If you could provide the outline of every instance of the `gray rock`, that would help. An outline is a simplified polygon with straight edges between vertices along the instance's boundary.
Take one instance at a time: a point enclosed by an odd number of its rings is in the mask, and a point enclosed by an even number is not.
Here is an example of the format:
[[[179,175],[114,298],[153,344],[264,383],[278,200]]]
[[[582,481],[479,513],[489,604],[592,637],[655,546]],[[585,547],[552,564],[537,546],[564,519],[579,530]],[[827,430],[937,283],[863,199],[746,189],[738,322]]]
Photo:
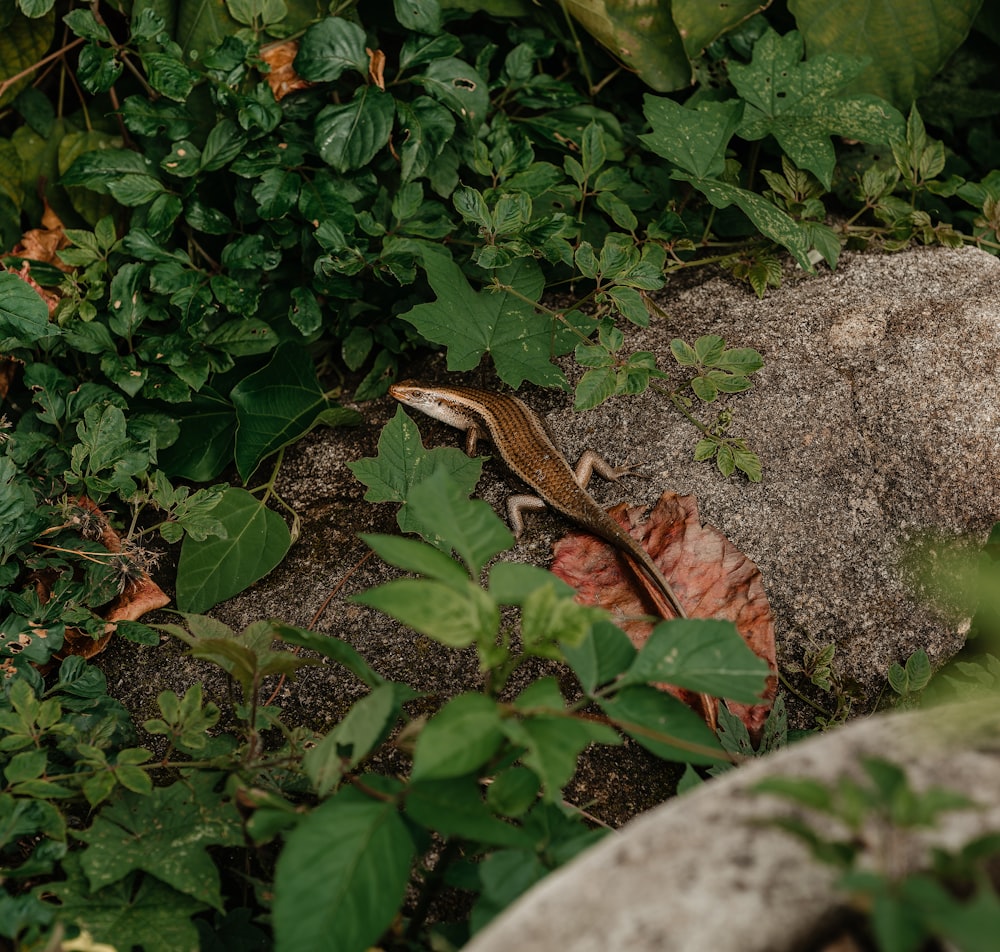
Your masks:
[[[631,952],[791,952],[821,947],[815,941],[841,931],[847,898],[835,888],[836,870],[814,860],[800,841],[773,825],[776,819],[794,816],[828,836],[846,837],[846,830],[771,794],[758,793],[753,788],[767,777],[810,777],[831,785],[844,775],[860,779],[859,761],[865,757],[885,758],[903,767],[912,790],[942,787],[964,794],[976,807],[942,814],[932,829],[895,839],[892,860],[897,875],[925,868],[930,844],[954,851],[978,835],[1000,829],[1000,765],[996,745],[998,719],[994,700],[984,705],[962,705],[943,715],[942,710],[872,717],[791,747],[728,773],[643,815],[542,881],[466,944],[465,952],[552,952],[604,952],[627,949]],[[864,830],[874,845],[887,831],[873,823]],[[878,860],[865,854],[878,870]]]

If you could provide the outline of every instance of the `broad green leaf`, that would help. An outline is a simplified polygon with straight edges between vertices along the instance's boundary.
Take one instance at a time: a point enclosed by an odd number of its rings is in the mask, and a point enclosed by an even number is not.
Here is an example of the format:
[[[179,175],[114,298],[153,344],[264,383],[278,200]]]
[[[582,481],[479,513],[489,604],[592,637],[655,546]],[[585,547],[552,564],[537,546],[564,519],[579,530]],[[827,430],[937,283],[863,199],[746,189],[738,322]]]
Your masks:
[[[73,163],[63,176],[62,184],[66,186],[82,186],[102,194],[109,194],[122,204],[128,206],[138,206],[149,202],[165,191],[164,186],[155,175],[156,167],[152,160],[132,150],[109,148],[82,153]]]
[[[481,475],[482,461],[477,458],[471,458],[458,449],[447,447],[426,450],[421,441],[418,428],[400,406],[394,417],[383,428],[378,441],[378,455],[347,464],[355,476],[368,487],[364,499],[370,502],[392,501],[406,503],[411,489],[440,469],[448,473],[466,497],[471,494]],[[428,541],[440,546],[442,540],[427,527],[422,525],[413,517],[409,506],[404,505],[397,515],[397,522],[402,532],[415,532],[431,534]]]
[[[727,144],[740,123],[743,112],[743,103],[739,101],[701,103],[697,109],[687,108],[669,99],[645,94],[643,110],[654,131],[638,136],[645,146],[697,179],[714,178],[722,174],[725,164],[725,152]]]
[[[267,574],[283,559],[291,544],[290,533],[284,521],[254,496],[242,489],[230,488],[225,491],[213,514],[226,530],[226,538],[212,536],[203,541],[195,541],[189,536],[184,539],[178,564],[176,597],[178,608],[188,612],[202,612],[242,591]]]
[[[887,143],[903,133],[903,116],[888,103],[876,96],[846,96],[844,90],[861,71],[863,64],[847,56],[813,55],[802,63],[803,46],[800,34],[794,31],[782,37],[770,29],[755,45],[752,63],[748,65],[731,64],[730,78],[747,105],[737,133],[744,138],[757,141],[771,133],[788,156],[798,167],[812,171],[828,190],[831,186],[835,157],[830,136],[837,135],[868,142]]]
[[[413,780],[428,780],[458,777],[477,770],[487,763],[499,749],[503,740],[502,721],[497,703],[483,694],[466,693],[457,696],[444,705],[424,726],[417,739],[411,776]]]
[[[267,366],[241,380],[229,394],[236,412],[235,460],[242,479],[248,481],[263,459],[300,438],[319,424],[344,425],[357,422],[360,418],[356,411],[331,407],[318,381],[313,363],[307,350],[297,342],[286,342],[278,347]]]
[[[768,664],[752,652],[731,622],[705,619],[680,619],[657,625],[627,672],[623,683],[665,682],[677,686],[748,704],[758,703],[770,671]]]
[[[454,371],[475,369],[487,353],[491,355],[499,375],[504,382],[516,388],[526,379],[543,386],[566,387],[565,374],[550,362],[550,357],[566,352],[578,342],[576,337],[553,326],[551,319],[538,313],[529,302],[538,299],[544,287],[541,271],[531,259],[521,259],[497,272],[497,278],[502,284],[511,286],[515,294],[503,290],[475,292],[458,265],[447,254],[424,255],[424,266],[437,301],[419,305],[398,316],[415,326],[424,338],[447,346],[447,368]]]
[[[439,0],[394,0],[394,9],[397,20],[407,30],[412,30],[427,34],[435,34],[441,31],[442,10]]]
[[[392,798],[374,799],[349,786],[313,810],[287,837],[277,863],[274,885],[273,918],[276,952],[361,952],[373,945],[398,913],[410,876],[410,867],[415,855],[414,844]],[[377,778],[365,777],[366,785],[374,785]]]
[[[212,482],[233,458],[237,420],[234,405],[208,386],[198,393],[193,395],[190,402],[177,416],[180,433],[175,443],[158,453],[157,464],[168,476],[179,477],[196,482]]]
[[[0,337],[14,337],[29,345],[42,338],[58,332],[57,327],[50,327],[49,320],[48,307],[37,291],[16,275],[5,271],[0,273]]]
[[[396,107],[402,139],[398,147],[400,155],[400,172],[403,182],[408,182],[423,176],[454,135],[455,121],[451,113],[428,96],[420,96],[409,103],[397,100]]]
[[[353,705],[348,712],[320,742],[306,752],[302,765],[320,797],[324,797],[334,787],[339,784],[345,773],[352,771],[386,736],[397,720],[401,705],[395,685],[385,683],[377,687]]]
[[[294,65],[299,76],[311,82],[331,82],[337,80],[345,70],[351,69],[366,77],[368,68],[368,57],[365,50],[367,43],[364,31],[358,25],[343,18],[330,16],[310,27],[302,38]]]
[[[789,8],[804,38],[811,57],[825,53],[845,54],[864,59],[868,63],[853,85],[854,91],[879,95],[905,110],[924,92],[930,80],[948,60],[966,37],[982,4],[981,0],[822,0],[789,0]]]
[[[325,106],[316,117],[316,147],[323,160],[339,172],[364,168],[388,142],[395,112],[395,104],[392,96],[371,85],[358,87],[350,103]]]
[[[438,470],[412,488],[408,501],[412,516],[418,523],[428,526],[432,525],[447,549],[456,551],[467,567],[471,576],[476,580],[489,559],[513,545],[513,536],[488,504],[480,500],[469,500],[458,483],[445,472]]]
[[[525,653],[558,660],[563,658],[562,646],[580,644],[589,633],[594,623],[605,617],[602,612],[578,603],[564,592],[558,591],[554,583],[536,589],[522,602],[521,623],[521,637]]]
[[[522,766],[515,766],[507,769],[495,777],[487,792],[487,801],[492,809],[501,816],[520,817],[535,804],[541,784],[533,771]]]
[[[530,849],[534,844],[534,835],[499,819],[486,804],[483,790],[474,776],[468,775],[451,779],[414,781],[407,791],[405,807],[409,818],[444,837],[456,837],[496,846],[512,846]]]
[[[489,593],[499,604],[522,605],[540,588],[552,587],[558,594],[572,596],[575,590],[552,573],[538,566],[522,563],[501,561],[496,563],[489,569]]]
[[[415,78],[430,94],[440,101],[475,129],[483,122],[489,103],[489,95],[487,83],[474,68],[458,58],[447,57],[432,60],[424,74]]]
[[[671,15],[670,3],[644,4],[626,3],[621,0],[567,0],[566,8],[591,35],[611,51],[615,58],[622,61],[653,89],[664,92],[680,89],[690,85],[692,80],[692,70],[681,34]]]
[[[354,596],[352,600],[381,610],[406,625],[448,647],[461,648],[477,643],[491,643],[498,630],[500,618],[497,606],[477,584],[469,581],[463,592],[449,584],[427,579],[398,579]]]
[[[55,15],[50,10],[36,20],[14,13],[0,31],[0,83],[17,75],[21,76],[0,94],[0,107],[7,107],[25,87],[31,84],[35,75],[31,67],[43,58],[51,45],[55,34]]]
[[[671,11],[689,57],[694,60],[711,42],[760,11],[767,4],[758,0],[729,0],[723,3],[706,3],[702,0],[672,0]]]
[[[177,56],[167,53],[153,51],[140,54],[150,86],[164,96],[178,102],[186,102],[200,75],[185,65]]]
[[[686,763],[709,765],[729,762],[716,736],[699,715],[674,697],[659,689],[646,685],[624,687],[612,697],[599,702],[601,707],[615,725],[622,729],[641,745],[663,759]]]
[[[582,641],[575,645],[563,645],[563,654],[587,694],[592,694],[600,687],[614,680],[629,668],[636,656],[636,650],[622,629],[608,621],[603,621],[594,625]]]
[[[154,788],[149,796],[128,792],[102,810],[90,828],[75,834],[89,845],[83,855],[82,866],[92,890],[96,891],[120,880],[134,870],[144,870],[181,892],[222,908],[219,871],[205,848],[216,845],[237,846],[243,842],[241,819],[234,804],[213,791],[216,779],[208,772],[197,777],[175,782],[170,786]]]
[[[140,948],[147,952],[198,952],[200,944],[194,917],[209,907],[203,901],[174,889],[153,875],[133,874],[94,893],[89,892],[82,870],[79,853],[71,853],[61,863],[66,880],[47,884],[46,891],[59,900],[58,911],[59,919],[87,930],[95,943],[101,943],[114,948]]]

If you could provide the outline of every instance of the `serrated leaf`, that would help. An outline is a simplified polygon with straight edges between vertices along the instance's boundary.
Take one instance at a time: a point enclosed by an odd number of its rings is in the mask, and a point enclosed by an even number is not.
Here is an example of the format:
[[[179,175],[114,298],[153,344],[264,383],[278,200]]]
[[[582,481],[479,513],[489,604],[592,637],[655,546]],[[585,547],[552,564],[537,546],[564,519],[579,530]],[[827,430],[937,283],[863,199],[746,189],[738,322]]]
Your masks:
[[[121,879],[133,870],[145,870],[177,890],[222,908],[219,871],[205,849],[214,845],[236,846],[243,842],[242,825],[234,804],[224,800],[212,790],[214,778],[207,774],[194,781],[178,781],[168,787],[154,788],[149,795],[128,792],[102,810],[89,829],[75,834],[89,845],[83,855],[82,866],[92,889],[96,891]]]
[[[151,160],[131,150],[110,148],[82,153],[63,175],[62,184],[66,186],[82,186],[102,194],[110,194],[123,205],[136,206],[149,202],[166,190],[155,174],[155,166]]]
[[[327,952],[361,952],[374,944],[396,916],[405,893],[415,852],[414,844],[392,798],[373,799],[348,786],[315,809],[288,834],[277,863],[274,885],[273,922],[277,949],[323,950]],[[366,785],[375,785],[378,778],[365,777]]]
[[[503,740],[500,712],[496,702],[482,694],[464,693],[449,701],[428,721],[419,734],[414,752],[414,761],[411,775],[413,780],[426,780],[458,777],[479,769],[493,757]]]
[[[739,125],[743,114],[743,103],[737,100],[726,102],[702,102],[698,109],[687,108],[669,99],[645,94],[643,110],[654,131],[638,136],[645,146],[697,179],[715,178],[724,172],[726,146]]]
[[[521,259],[497,272],[498,281],[512,287],[514,293],[503,291],[475,291],[458,265],[445,253],[424,254],[424,266],[437,301],[419,305],[398,316],[414,326],[424,338],[447,346],[447,366],[450,371],[474,369],[487,353],[491,355],[499,375],[504,382],[517,389],[526,379],[543,386],[566,386],[566,377],[548,358],[566,352],[576,344],[577,338],[564,329],[554,328],[550,318],[537,312],[529,302],[538,299],[545,285],[539,266],[531,259]]]
[[[186,536],[182,544],[177,573],[177,605],[183,612],[202,612],[242,591],[268,573],[283,559],[291,544],[291,537],[287,526],[278,514],[266,508],[261,501],[242,489],[228,488],[213,512],[225,530],[226,537],[211,536],[200,542]]]
[[[407,793],[406,811],[409,818],[444,837],[458,837],[497,846],[517,846],[530,849],[534,844],[534,835],[499,819],[485,803],[480,785],[474,775],[442,780],[425,780],[412,782]]]
[[[581,642],[575,645],[563,645],[563,653],[586,693],[591,694],[598,688],[616,679],[632,664],[636,655],[636,650],[627,636],[619,627],[607,621],[595,623]]]
[[[835,157],[830,135],[839,135],[871,142],[887,143],[901,134],[903,125],[902,115],[887,102],[874,96],[846,96],[843,91],[862,71],[862,64],[850,56],[812,56],[802,63],[803,44],[800,34],[794,30],[783,37],[769,29],[756,43],[751,65],[732,64],[730,76],[735,87],[748,105],[739,128],[739,136],[755,141],[771,133],[791,160],[799,167],[812,171],[828,190],[831,186]]]

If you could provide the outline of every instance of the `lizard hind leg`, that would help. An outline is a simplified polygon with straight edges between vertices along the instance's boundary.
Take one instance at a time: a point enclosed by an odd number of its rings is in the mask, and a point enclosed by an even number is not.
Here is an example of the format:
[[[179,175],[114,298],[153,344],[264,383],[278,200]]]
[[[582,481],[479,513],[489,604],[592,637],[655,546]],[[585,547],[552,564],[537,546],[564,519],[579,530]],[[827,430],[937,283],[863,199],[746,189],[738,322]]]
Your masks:
[[[586,450],[579,458],[574,471],[575,479],[582,489],[586,489],[594,472],[610,481],[615,481],[624,476],[634,476],[640,478],[646,478],[641,474],[634,472],[635,467],[640,464],[628,464],[617,467],[613,466],[597,453],[591,450]]]
[[[508,496],[507,503],[508,518],[515,538],[520,538],[524,529],[523,513],[542,511],[548,508],[544,500],[537,496],[524,494]]]

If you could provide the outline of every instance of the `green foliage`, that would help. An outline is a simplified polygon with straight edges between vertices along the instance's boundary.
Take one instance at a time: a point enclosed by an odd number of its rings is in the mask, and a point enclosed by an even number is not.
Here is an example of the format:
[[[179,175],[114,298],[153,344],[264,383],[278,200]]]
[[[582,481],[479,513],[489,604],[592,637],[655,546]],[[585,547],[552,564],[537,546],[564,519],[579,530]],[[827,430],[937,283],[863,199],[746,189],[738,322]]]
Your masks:
[[[40,949],[58,922],[124,948],[251,947],[291,947],[364,949],[396,919],[408,885],[421,897],[402,919],[407,941],[453,945],[599,836],[561,798],[583,748],[630,736],[659,756],[719,769],[747,746],[725,713],[721,741],[686,706],[651,686],[663,679],[738,700],[753,699],[764,673],[730,626],[706,621],[660,625],[642,650],[545,572],[527,566],[487,565],[512,542],[486,505],[468,501],[481,467],[456,450],[423,451],[416,428],[401,411],[382,432],[377,457],[352,464],[371,501],[400,501],[399,527],[423,538],[367,537],[384,561],[419,577],[396,579],[360,598],[444,645],[476,651],[486,686],[411,720],[412,688],[384,680],[346,642],[265,620],[236,632],[200,614],[272,571],[298,536],[298,517],[274,491],[285,448],[315,427],[354,423],[329,381],[351,381],[357,401],[379,396],[417,347],[442,346],[452,371],[492,365],[502,382],[568,388],[566,354],[583,369],[573,399],[578,410],[653,387],[700,431],[694,457],[755,481],[763,475],[748,438],[730,435],[735,406],[762,362],[751,341],[674,340],[670,356],[629,349],[627,330],[657,316],[653,293],[683,269],[719,264],[761,296],[780,283],[786,254],[803,269],[836,264],[842,248],[927,243],[1000,249],[1000,183],[991,165],[999,136],[990,113],[997,34],[986,11],[947,72],[932,78],[970,29],[978,3],[907,5],[905,37],[881,27],[900,5],[794,3],[758,16],[759,4],[675,1],[650,13],[601,2],[567,3],[567,11],[660,94],[696,85],[689,97],[650,95],[570,23],[528,3],[444,11],[436,1],[338,7],[331,15],[302,0],[77,5],[69,0],[16,0],[0,13],[0,234],[8,270],[0,272],[0,669],[5,677],[0,742],[4,940]],[[165,628],[234,679],[240,696],[230,712],[193,687],[181,698],[163,692],[144,747],[96,668],[70,656],[46,682],[37,670],[61,649],[68,627],[97,638],[111,600],[129,596],[167,546],[177,546],[175,596],[185,622]],[[368,692],[323,734],[289,726],[262,699],[263,682],[308,663],[273,642],[310,649],[355,675]],[[444,879],[473,894],[470,922],[432,935],[423,916]],[[548,678],[506,697],[512,671],[532,657],[567,662],[580,684],[576,695]],[[828,724],[847,717],[851,696],[832,671],[832,645],[802,665],[813,684],[837,697]],[[894,689],[910,699],[927,679],[917,655],[889,674]],[[956,682],[996,685],[996,657],[991,655],[946,674]],[[300,42],[288,76],[268,57],[291,35]],[[396,741],[413,768],[377,774]],[[120,621],[119,635],[153,645],[157,631]],[[984,602],[975,630],[990,631],[995,607]],[[222,858],[240,854],[238,889]],[[118,552],[106,544],[109,523],[121,538]],[[444,847],[429,870],[434,836]]]
[[[915,952],[932,939],[944,940],[960,949],[985,950],[992,948],[1000,921],[1000,901],[986,872],[1000,850],[1000,837],[991,833],[972,840],[955,849],[921,847],[917,831],[935,826],[943,812],[972,808],[974,804],[965,794],[935,786],[917,793],[900,767],[884,759],[868,758],[861,761],[866,776],[860,781],[845,776],[829,784],[809,778],[774,777],[757,784],[756,792],[777,795],[802,808],[835,820],[838,832],[834,834],[807,819],[789,815],[773,822],[803,842],[817,861],[834,866],[841,874],[837,886],[848,894],[853,905],[868,916],[876,947],[882,952]],[[905,853],[909,858],[903,865],[894,858]]]

